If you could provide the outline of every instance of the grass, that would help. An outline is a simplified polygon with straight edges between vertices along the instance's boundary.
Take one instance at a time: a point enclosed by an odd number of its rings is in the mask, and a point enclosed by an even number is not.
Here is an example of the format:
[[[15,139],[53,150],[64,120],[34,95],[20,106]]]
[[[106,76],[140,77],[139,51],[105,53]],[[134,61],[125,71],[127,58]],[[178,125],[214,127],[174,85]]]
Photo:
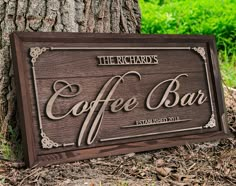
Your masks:
[[[220,66],[221,72],[223,76],[224,83],[228,86],[231,87],[236,88],[236,54],[234,54],[230,57],[228,57],[228,55],[223,52],[220,52],[219,56],[220,62]]]
[[[10,124],[8,127],[8,135],[7,139],[2,135],[0,133],[0,154],[2,154],[3,158],[3,159],[10,160],[22,160],[23,158],[23,147],[21,142],[20,133],[18,129],[13,129]]]
[[[0,137],[0,147],[1,153],[4,159],[11,159],[12,153],[13,155],[12,150],[8,141],[5,139],[4,138],[1,134]]]
[[[219,58],[221,70],[224,80],[228,86],[236,87],[236,39],[236,0],[200,0],[196,1],[188,0],[140,0],[140,6],[142,13],[142,33],[151,34],[194,34],[215,35],[216,39],[217,48],[219,52]]]

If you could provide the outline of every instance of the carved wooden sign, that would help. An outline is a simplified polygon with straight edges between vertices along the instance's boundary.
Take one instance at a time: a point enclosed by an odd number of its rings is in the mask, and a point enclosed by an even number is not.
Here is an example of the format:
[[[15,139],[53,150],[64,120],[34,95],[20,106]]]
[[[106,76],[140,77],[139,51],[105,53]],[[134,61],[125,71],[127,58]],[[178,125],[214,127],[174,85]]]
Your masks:
[[[134,35],[104,34],[52,33],[14,33],[11,37],[15,73],[18,108],[25,147],[26,162],[28,166],[53,164],[51,163],[69,162],[83,159],[135,152],[215,139],[227,136],[228,132],[226,123],[222,90],[215,46],[213,37],[206,36]]]

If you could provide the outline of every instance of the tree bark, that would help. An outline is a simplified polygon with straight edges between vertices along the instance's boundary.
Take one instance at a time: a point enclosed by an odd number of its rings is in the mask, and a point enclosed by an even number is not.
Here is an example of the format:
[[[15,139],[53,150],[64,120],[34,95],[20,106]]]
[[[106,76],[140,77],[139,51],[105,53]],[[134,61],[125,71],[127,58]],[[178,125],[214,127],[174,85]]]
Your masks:
[[[1,134],[5,135],[9,124],[15,123],[16,119],[16,105],[14,79],[13,69],[11,60],[9,34],[15,31],[42,32],[88,32],[119,33],[123,32],[128,33],[140,33],[140,12],[138,4],[138,0],[0,0],[0,130]]]

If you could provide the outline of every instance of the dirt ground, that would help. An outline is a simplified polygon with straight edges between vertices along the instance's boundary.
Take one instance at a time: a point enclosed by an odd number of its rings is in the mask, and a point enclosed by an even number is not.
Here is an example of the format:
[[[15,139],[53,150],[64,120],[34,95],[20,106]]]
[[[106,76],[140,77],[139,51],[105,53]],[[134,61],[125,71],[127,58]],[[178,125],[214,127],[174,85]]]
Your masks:
[[[66,185],[71,186],[104,186],[108,185],[115,186],[150,186],[161,185],[166,186],[170,185],[183,186],[196,186],[194,185],[208,186],[212,185],[217,186],[229,186],[236,185],[236,96],[236,90],[225,88],[228,117],[228,121],[230,129],[235,136],[231,138],[212,142],[175,147],[143,153],[133,153],[124,155],[87,160],[68,164],[54,165],[42,168],[38,168],[26,169],[23,162],[14,162],[0,161],[0,185],[20,185],[24,186],[31,185],[53,185],[62,186]]]

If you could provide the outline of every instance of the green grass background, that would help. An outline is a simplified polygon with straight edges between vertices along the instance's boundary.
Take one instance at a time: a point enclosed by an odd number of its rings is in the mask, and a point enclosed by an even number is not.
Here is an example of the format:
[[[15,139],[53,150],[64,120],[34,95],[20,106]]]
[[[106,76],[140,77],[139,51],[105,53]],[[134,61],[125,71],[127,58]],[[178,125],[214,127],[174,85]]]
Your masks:
[[[196,34],[215,35],[217,46],[221,70],[225,84],[236,89],[236,0],[199,0],[195,1],[191,0],[139,0],[142,16],[142,33],[151,34]]]

